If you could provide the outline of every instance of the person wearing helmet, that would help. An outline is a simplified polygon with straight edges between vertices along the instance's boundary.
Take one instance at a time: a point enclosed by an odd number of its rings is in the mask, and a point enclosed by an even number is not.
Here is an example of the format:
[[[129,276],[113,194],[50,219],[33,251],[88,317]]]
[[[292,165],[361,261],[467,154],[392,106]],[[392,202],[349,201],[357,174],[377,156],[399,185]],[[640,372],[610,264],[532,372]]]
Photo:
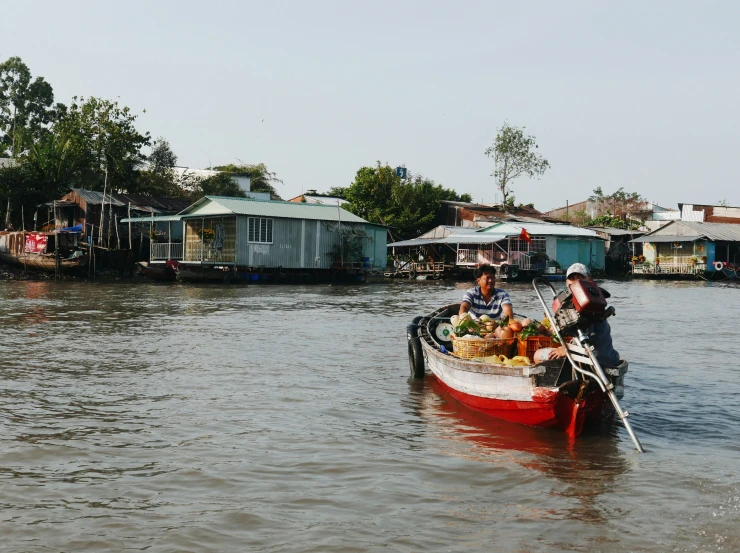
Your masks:
[[[604,367],[610,367],[617,366],[621,361],[618,353],[613,347],[611,335],[611,329],[608,321],[604,321],[591,325],[589,329],[589,335],[591,343],[595,350],[597,360]],[[584,264],[576,263],[569,267],[566,273],[566,285],[570,285],[579,280],[591,280],[591,274],[589,269]],[[565,347],[561,346],[557,348],[551,348],[546,355],[546,359],[556,359],[566,357]],[[601,289],[605,297],[609,297],[611,295],[605,290]],[[534,356],[537,358],[537,351]]]

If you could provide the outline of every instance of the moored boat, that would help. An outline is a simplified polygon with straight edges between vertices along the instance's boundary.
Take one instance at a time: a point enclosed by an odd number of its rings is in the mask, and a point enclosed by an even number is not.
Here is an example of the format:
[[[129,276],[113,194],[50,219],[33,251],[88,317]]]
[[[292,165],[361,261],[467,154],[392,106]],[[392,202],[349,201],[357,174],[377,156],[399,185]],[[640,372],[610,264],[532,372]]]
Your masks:
[[[59,271],[65,273],[84,273],[88,264],[88,256],[82,252],[79,246],[80,231],[75,227],[65,231],[45,232],[11,231],[0,232],[0,261],[34,270],[49,272]]]
[[[165,262],[157,263],[142,261],[136,263],[136,269],[137,273],[150,279],[160,281],[175,281],[177,274],[177,268],[178,264],[176,260],[169,260]]]
[[[412,376],[423,379],[426,368],[439,383],[456,399],[468,407],[487,415],[508,421],[527,425],[559,429],[574,439],[580,434],[585,426],[596,425],[618,413],[639,451],[643,451],[627,420],[627,413],[622,410],[618,402],[624,392],[624,378],[629,365],[625,360],[615,367],[601,368],[588,344],[587,338],[575,335],[567,347],[567,358],[520,366],[494,362],[487,358],[465,358],[455,354],[453,344],[444,330],[451,317],[459,312],[459,303],[441,307],[425,316],[417,317],[407,330],[409,357]],[[552,322],[556,325],[558,321],[553,315]],[[545,305],[547,316],[552,315]],[[559,335],[557,325],[555,331]]]

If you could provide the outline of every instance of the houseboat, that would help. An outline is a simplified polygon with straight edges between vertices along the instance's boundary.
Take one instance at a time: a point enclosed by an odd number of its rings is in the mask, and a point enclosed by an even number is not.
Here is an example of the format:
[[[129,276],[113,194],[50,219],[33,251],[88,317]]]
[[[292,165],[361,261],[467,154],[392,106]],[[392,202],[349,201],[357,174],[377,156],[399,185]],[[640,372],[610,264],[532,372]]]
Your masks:
[[[338,206],[309,203],[297,203],[246,198],[206,196],[166,221],[160,217],[123,219],[122,224],[150,224],[152,229],[168,224],[167,238],[161,241],[155,236],[151,243],[150,265],[176,260],[179,280],[207,281],[216,282],[238,280],[309,280],[340,278],[360,280],[370,271],[384,271],[386,264],[387,227],[370,223]]]

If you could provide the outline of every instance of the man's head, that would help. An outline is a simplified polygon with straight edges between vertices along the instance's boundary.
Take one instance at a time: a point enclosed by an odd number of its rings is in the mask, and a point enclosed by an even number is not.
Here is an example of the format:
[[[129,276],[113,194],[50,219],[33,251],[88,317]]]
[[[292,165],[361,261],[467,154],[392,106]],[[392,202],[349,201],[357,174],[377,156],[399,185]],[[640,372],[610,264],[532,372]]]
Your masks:
[[[496,268],[488,264],[483,264],[476,268],[473,274],[475,278],[479,285],[485,285],[485,283],[491,284],[495,284]]]
[[[590,278],[590,270],[583,264],[579,263],[575,263],[569,267],[566,273],[566,281],[584,280]]]

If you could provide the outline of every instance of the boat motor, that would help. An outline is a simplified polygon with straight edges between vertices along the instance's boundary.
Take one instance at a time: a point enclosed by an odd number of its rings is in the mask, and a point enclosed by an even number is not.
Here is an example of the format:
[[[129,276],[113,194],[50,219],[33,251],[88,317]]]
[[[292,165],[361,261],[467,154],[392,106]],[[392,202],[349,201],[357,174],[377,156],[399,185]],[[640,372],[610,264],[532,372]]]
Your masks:
[[[559,329],[566,335],[575,335],[579,330],[586,330],[589,325],[600,322],[615,314],[614,308],[607,305],[604,291],[591,280],[577,280],[567,286],[565,290],[557,295],[552,304],[552,309]]]

